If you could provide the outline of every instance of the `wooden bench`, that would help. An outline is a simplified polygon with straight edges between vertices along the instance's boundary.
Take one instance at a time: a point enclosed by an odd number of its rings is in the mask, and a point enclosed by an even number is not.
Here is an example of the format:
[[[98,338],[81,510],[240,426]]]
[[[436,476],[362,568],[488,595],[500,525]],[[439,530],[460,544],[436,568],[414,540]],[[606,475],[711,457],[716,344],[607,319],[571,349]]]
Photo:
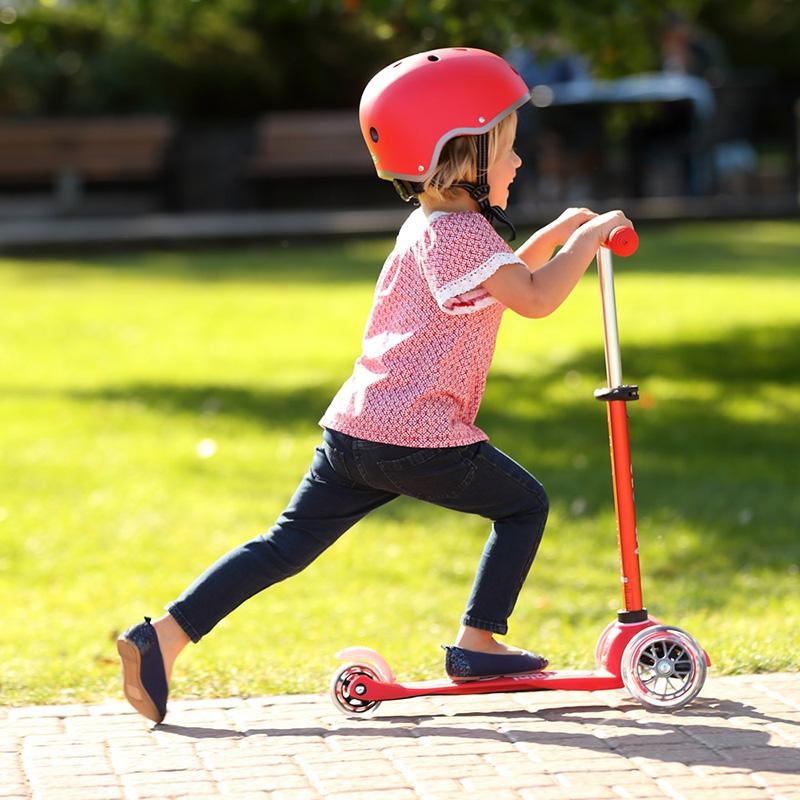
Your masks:
[[[334,176],[365,175],[374,174],[373,163],[360,130],[357,110],[306,112],[281,112],[264,115],[256,124],[253,154],[246,164],[246,176],[252,178]]]
[[[74,205],[80,197],[84,185],[98,183],[155,181],[164,171],[166,150],[174,134],[174,124],[164,116],[125,118],[54,118],[0,121],[0,188],[16,188],[43,185],[52,186],[60,205]]]

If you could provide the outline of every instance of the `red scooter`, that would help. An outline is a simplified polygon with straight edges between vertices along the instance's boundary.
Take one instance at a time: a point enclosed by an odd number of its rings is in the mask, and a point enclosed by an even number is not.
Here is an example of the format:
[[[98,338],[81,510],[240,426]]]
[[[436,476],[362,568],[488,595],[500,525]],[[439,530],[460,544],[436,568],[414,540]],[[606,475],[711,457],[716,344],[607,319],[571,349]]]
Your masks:
[[[624,688],[645,707],[655,711],[669,711],[683,707],[699,693],[705,680],[709,657],[693,637],[679,628],[663,625],[643,608],[626,403],[638,400],[638,386],[623,385],[620,357],[611,253],[622,256],[632,255],[638,247],[638,237],[631,228],[617,228],[597,255],[604,327],[604,340],[608,387],[595,391],[596,399],[607,402],[613,487],[617,524],[624,608],[602,632],[595,647],[595,670],[551,670],[465,681],[439,680],[398,683],[385,659],[375,651],[364,647],[350,647],[338,653],[337,658],[348,663],[334,674],[329,691],[333,704],[347,716],[362,716],[375,710],[382,701],[424,696],[480,694],[543,690],[575,690],[594,691]]]

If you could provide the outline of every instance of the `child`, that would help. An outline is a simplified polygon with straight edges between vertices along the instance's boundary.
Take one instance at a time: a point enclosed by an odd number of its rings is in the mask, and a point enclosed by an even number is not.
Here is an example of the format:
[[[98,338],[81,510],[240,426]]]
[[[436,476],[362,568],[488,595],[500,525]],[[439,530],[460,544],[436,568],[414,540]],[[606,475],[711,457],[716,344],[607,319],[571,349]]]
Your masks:
[[[567,297],[612,229],[630,223],[619,210],[599,216],[586,209],[569,209],[513,252],[489,224],[495,219],[511,226],[504,213],[510,185],[521,162],[513,149],[517,109],[530,98],[523,80],[503,59],[479,49],[447,48],[410,56],[379,72],[365,88],[360,111],[362,131],[381,178],[393,180],[403,198],[420,203],[404,223],[379,278],[365,332],[362,354],[321,420],[323,440],[294,496],[271,530],[229,552],[202,574],[152,626],[148,617],[118,638],[126,698],[139,712],[156,723],[164,719],[172,663],[189,641],[196,642],[247,598],[305,568],[363,516],[403,494],[456,510],[483,516],[493,523],[454,645],[446,648],[445,671],[455,680],[540,670],[549,663],[541,656],[498,642],[539,546],[548,512],[548,500],[542,485],[520,465],[488,443],[486,435],[474,425],[502,314],[507,307],[526,317],[546,317]]]

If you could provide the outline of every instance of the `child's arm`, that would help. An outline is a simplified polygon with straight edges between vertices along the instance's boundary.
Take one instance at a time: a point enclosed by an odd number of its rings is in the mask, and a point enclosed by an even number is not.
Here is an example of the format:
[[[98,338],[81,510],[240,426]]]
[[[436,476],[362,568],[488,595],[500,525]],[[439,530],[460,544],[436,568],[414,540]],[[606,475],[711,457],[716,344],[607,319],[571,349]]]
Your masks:
[[[516,254],[525,262],[531,272],[542,266],[551,259],[554,249],[558,246],[563,245],[577,228],[598,215],[588,208],[568,208],[555,220],[537,231],[521,246],[516,250]]]
[[[614,229],[620,226],[634,227],[620,210],[593,217],[576,228],[557,255],[539,267],[533,258],[528,262],[529,251],[526,244],[516,253],[526,262],[527,268],[520,264],[510,264],[502,266],[482,284],[489,293],[506,306],[523,316],[533,318],[545,317],[557,309],[570,293],[592,261],[598,249]],[[542,252],[537,248],[530,252],[534,254]]]

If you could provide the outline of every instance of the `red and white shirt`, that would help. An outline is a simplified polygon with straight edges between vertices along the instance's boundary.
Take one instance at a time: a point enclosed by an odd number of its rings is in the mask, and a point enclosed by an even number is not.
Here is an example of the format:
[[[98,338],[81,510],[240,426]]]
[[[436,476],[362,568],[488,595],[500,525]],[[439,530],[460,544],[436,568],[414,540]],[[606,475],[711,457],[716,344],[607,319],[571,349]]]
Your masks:
[[[434,213],[427,217],[421,208],[412,213],[401,228],[395,247],[385,262],[376,287],[373,304],[365,329],[361,354],[349,379],[343,384],[320,421],[321,425],[361,439],[412,447],[445,447],[466,445],[489,438],[474,423],[483,394],[504,306],[480,286],[501,266],[522,261],[478,212]]]

